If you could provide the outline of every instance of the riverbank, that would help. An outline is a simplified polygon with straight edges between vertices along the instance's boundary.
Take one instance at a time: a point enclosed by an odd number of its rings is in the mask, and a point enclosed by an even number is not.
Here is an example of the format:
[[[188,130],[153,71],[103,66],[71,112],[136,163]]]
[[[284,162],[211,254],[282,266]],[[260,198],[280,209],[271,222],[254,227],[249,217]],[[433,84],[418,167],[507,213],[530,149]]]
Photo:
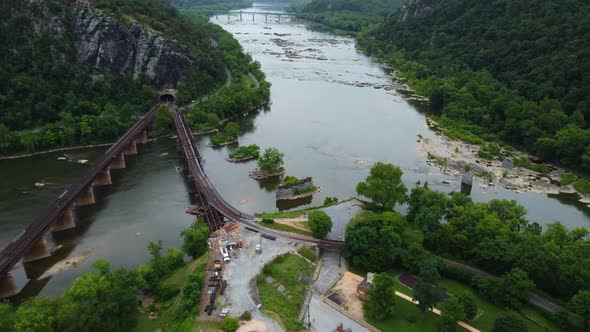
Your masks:
[[[566,186],[559,185],[567,170],[552,165],[548,173],[544,174],[523,167],[515,166],[509,169],[505,167],[502,160],[494,159],[490,160],[479,157],[478,152],[481,146],[449,138],[439,131],[433,138],[419,138],[417,148],[431,166],[439,167],[444,174],[454,177],[458,183],[465,170],[469,169],[482,189],[486,189],[497,185],[517,193],[526,192],[550,194],[577,194],[579,202],[590,204],[590,196],[578,192],[571,184]],[[438,125],[429,119],[429,127],[434,128]],[[513,155],[527,156],[520,152],[512,152]]]

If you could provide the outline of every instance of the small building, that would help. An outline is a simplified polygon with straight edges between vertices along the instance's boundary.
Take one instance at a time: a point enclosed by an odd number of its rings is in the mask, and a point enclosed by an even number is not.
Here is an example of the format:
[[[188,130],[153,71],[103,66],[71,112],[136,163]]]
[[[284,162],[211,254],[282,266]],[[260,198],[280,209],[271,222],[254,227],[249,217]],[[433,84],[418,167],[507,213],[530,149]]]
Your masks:
[[[363,300],[368,301],[370,300],[370,296],[368,293],[371,286],[374,275],[374,273],[370,272],[368,272],[366,277],[361,281],[357,287],[357,296],[358,298]]]

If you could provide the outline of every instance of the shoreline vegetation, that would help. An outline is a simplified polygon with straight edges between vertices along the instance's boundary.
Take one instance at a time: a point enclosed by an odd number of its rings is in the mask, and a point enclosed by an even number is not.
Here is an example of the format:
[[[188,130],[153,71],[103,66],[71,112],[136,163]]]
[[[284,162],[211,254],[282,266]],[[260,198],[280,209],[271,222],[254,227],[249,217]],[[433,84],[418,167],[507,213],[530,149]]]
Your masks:
[[[253,144],[246,146],[241,146],[237,149],[231,152],[226,160],[230,162],[237,163],[251,160],[259,158],[260,154],[260,148],[257,144]]]

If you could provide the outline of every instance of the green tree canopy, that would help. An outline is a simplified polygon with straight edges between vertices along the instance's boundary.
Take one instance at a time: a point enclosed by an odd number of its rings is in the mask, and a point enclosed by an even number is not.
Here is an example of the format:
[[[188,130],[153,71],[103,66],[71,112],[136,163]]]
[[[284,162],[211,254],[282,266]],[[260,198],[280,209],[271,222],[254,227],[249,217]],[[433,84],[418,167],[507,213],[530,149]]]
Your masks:
[[[342,254],[351,261],[352,265],[356,266],[364,270],[378,272],[385,271],[394,265],[397,255],[397,249],[402,245],[402,240],[399,234],[400,228],[395,222],[395,218],[389,219],[381,215],[352,222],[347,225],[345,235],[345,243]]]
[[[284,155],[275,148],[267,148],[259,159],[258,161],[258,165],[260,169],[266,171],[270,173],[275,173],[282,169],[284,163],[283,159]]]
[[[371,300],[365,303],[368,311],[372,316],[378,319],[385,319],[390,318],[394,315],[396,306],[395,295],[395,281],[394,277],[386,273],[381,273],[374,276],[369,293]]]
[[[439,323],[439,331],[451,332],[456,330],[457,322],[462,320],[464,317],[464,306],[458,298],[453,297],[441,303],[440,307],[442,319]]]
[[[514,312],[509,312],[500,316],[495,320],[492,332],[527,332],[528,328],[521,316]]]
[[[318,210],[314,210],[308,213],[309,226],[312,232],[312,235],[317,238],[325,238],[331,230],[333,225],[331,219],[324,211]]]
[[[568,304],[568,308],[573,312],[577,314],[582,318],[583,322],[583,327],[584,331],[588,331],[589,327],[590,319],[590,291],[582,290],[572,297]]]
[[[406,188],[401,179],[403,173],[399,167],[394,165],[379,162],[371,167],[370,175],[366,177],[365,181],[358,183],[356,190],[359,195],[367,197],[371,199],[373,203],[385,210],[392,210],[395,208],[396,204],[405,202],[406,198]]]
[[[202,218],[197,218],[191,225],[189,228],[185,229],[180,233],[183,238],[182,250],[188,255],[195,259],[200,256],[207,252],[208,248],[208,240],[209,230],[207,226]]]

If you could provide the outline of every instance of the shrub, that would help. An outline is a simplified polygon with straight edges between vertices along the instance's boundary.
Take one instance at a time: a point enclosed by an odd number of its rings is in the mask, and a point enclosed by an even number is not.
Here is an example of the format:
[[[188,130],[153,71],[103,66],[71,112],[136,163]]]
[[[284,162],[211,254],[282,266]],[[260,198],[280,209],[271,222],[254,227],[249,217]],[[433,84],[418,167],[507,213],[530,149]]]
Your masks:
[[[240,317],[240,319],[248,321],[252,319],[252,315],[250,311],[245,311]]]
[[[264,224],[270,224],[274,223],[274,219],[270,218],[263,218],[261,222]]]
[[[327,197],[324,199],[323,206],[328,206],[336,204],[338,202],[338,198],[336,197]]]
[[[178,294],[179,290],[175,287],[173,285],[162,283],[160,283],[157,287],[156,291],[156,295],[159,301],[162,302],[166,301],[174,297]]]
[[[286,176],[283,181],[283,185],[290,186],[297,185],[301,183],[301,181],[297,178],[293,176]]]
[[[519,315],[513,312],[509,312],[500,316],[495,320],[492,332],[524,332],[529,331],[526,324]]]
[[[239,325],[239,320],[235,318],[227,317],[223,319],[222,326],[222,330],[225,332],[234,332],[238,329]]]

